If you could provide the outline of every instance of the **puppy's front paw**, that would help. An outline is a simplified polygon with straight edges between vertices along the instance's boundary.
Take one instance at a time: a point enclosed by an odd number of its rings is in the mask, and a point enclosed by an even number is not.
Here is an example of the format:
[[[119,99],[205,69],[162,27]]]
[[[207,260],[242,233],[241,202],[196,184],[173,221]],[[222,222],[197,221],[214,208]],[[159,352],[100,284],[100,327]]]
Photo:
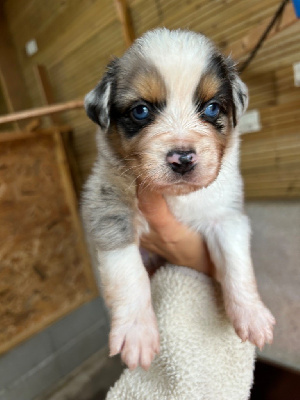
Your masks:
[[[255,304],[246,304],[242,306],[235,304],[228,312],[229,316],[233,323],[237,335],[244,341],[248,340],[259,348],[262,349],[266,343],[272,343],[273,339],[273,327],[276,322],[274,317],[259,299]]]
[[[139,366],[147,370],[150,366],[156,354],[159,353],[159,336],[155,314],[150,306],[149,309],[139,312],[139,314],[128,319],[124,322],[117,320],[113,320],[110,335],[110,355],[112,356],[121,353],[121,357],[124,363],[132,370]]]

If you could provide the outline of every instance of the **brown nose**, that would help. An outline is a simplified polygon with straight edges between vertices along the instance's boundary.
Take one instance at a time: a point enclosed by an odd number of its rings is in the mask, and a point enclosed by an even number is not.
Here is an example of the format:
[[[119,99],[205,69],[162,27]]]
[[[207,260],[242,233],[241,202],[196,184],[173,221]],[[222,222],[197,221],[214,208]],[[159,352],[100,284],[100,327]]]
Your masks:
[[[196,154],[193,150],[185,151],[177,150],[175,150],[168,153],[166,158],[169,165],[172,169],[173,171],[181,174],[182,175],[190,171],[195,167],[197,159]]]

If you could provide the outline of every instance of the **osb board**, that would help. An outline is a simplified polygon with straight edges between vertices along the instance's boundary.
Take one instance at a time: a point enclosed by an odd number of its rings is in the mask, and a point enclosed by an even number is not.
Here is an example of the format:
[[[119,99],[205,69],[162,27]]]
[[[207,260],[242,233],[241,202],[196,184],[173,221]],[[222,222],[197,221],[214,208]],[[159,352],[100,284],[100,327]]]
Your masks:
[[[0,134],[0,310],[0,353],[6,351],[96,295],[96,289],[85,246],[74,193],[69,174],[60,134],[55,130],[35,133]]]

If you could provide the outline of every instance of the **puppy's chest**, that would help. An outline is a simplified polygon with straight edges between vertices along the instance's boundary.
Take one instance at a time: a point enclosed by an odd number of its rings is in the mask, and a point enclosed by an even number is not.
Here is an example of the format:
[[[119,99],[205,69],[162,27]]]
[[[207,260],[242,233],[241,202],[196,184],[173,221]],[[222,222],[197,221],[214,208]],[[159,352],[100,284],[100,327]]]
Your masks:
[[[221,207],[219,207],[217,203],[204,198],[201,193],[195,192],[197,193],[192,193],[186,196],[174,196],[166,198],[167,203],[170,210],[177,220],[185,225],[190,227],[194,230],[204,233],[205,229],[218,218],[218,215],[221,214]]]
[[[220,219],[224,213],[224,208],[216,202],[212,200],[208,200],[199,193],[192,193],[185,196],[170,196],[166,197],[166,201],[171,212],[178,221],[198,232],[205,233],[206,228]],[[138,231],[139,235],[148,231],[148,224],[140,212],[137,219],[138,225]]]

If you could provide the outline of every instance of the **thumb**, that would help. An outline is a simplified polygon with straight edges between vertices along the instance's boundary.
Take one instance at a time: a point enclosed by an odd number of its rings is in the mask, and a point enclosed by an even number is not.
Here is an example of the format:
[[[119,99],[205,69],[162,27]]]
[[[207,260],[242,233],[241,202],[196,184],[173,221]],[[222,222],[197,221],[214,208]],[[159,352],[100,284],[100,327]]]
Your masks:
[[[174,219],[173,215],[172,215],[162,194],[149,189],[146,189],[140,186],[139,185],[137,193],[139,204],[139,208],[147,220],[150,225],[154,227],[159,227],[164,226]]]

